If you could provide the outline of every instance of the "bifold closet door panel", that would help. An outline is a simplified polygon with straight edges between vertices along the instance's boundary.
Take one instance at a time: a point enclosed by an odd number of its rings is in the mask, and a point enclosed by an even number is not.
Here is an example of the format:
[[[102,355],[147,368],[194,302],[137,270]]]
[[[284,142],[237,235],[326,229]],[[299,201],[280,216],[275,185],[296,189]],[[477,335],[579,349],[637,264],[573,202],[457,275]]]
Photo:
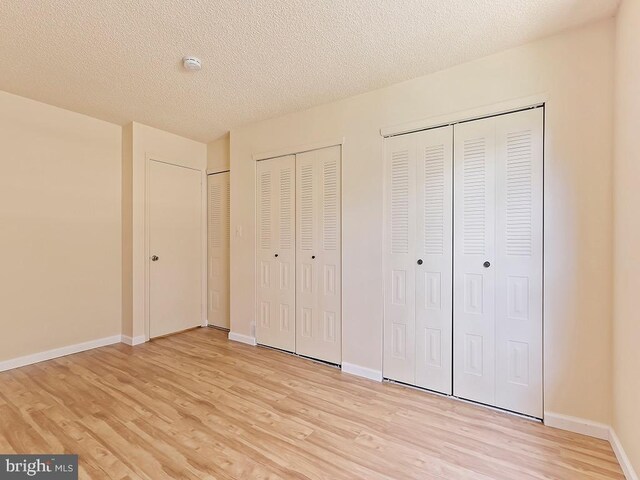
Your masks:
[[[417,239],[415,243],[415,313],[416,385],[447,394],[452,393],[452,237],[453,127],[449,126],[412,134],[416,143],[416,231]]]
[[[495,376],[496,364],[495,349],[495,178],[496,153],[495,144],[495,117],[455,125],[454,166],[454,373],[454,395],[495,406]]]
[[[451,374],[452,336],[452,180],[453,128],[449,126],[385,139],[385,193],[384,272],[385,312],[384,335],[384,377],[449,394],[452,390]]]
[[[415,385],[416,360],[415,356],[416,316],[416,230],[416,143],[414,135],[402,135],[385,139],[384,166],[385,171],[384,234],[383,272],[384,276],[384,352],[383,375],[387,378]]]
[[[230,325],[229,318],[229,312],[230,292],[229,288],[230,278],[229,274],[230,212],[230,177],[229,172],[208,175],[208,255],[209,259],[208,268],[208,324],[228,329]]]
[[[341,363],[341,179],[341,146],[336,146],[298,154],[296,160],[296,215],[297,219],[296,288],[296,350],[298,354],[337,364]]]
[[[256,331],[256,339],[258,343],[288,351],[295,352],[295,187],[295,155],[281,157],[257,162],[256,180],[257,218],[257,257],[256,272],[257,276]]]
[[[543,176],[543,108],[538,108],[455,125],[455,161],[454,332],[454,395],[540,418],[543,414],[542,356]]]
[[[495,276],[496,283],[496,406],[540,418],[543,416],[542,354],[543,236],[543,108],[537,108],[495,118],[497,183],[496,248]]]

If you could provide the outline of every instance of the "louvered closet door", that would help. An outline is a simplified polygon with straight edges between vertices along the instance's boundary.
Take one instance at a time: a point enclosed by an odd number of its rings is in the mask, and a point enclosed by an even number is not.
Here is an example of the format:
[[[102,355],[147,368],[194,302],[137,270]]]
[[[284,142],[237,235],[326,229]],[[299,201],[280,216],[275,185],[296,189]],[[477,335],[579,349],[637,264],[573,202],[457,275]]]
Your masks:
[[[230,177],[229,172],[208,175],[208,255],[209,259],[208,268],[208,324],[228,329],[230,324],[229,319],[229,253],[230,231]]]
[[[298,354],[337,364],[341,363],[341,178],[341,148],[337,146],[298,154],[296,160],[297,223],[296,308],[296,350]]]
[[[416,230],[417,240],[415,244],[416,269],[415,284],[415,311],[416,385],[450,395],[452,388],[452,216],[452,183],[453,127],[449,126],[413,134],[416,144]]]
[[[455,137],[454,250],[454,395],[488,404],[495,404],[495,266],[484,267],[486,261],[495,264],[495,120],[491,118],[455,125]]]
[[[384,278],[385,299],[384,346],[384,377],[445,393],[451,393],[452,307],[452,211],[452,126],[394,137],[385,140],[385,211]]]
[[[416,288],[415,283],[417,260],[415,251],[416,235],[416,176],[415,172],[416,146],[415,137],[410,134],[385,139],[385,203],[384,286],[384,354],[383,375],[388,378],[415,385],[415,338]]]
[[[496,286],[496,406],[541,418],[543,414],[542,358],[543,216],[543,108],[538,108],[495,118],[497,183],[496,196],[496,260],[495,264]]]
[[[257,276],[256,337],[258,343],[291,352],[295,351],[295,226],[295,156],[291,155],[257,162],[257,259],[256,272]]]
[[[542,109],[536,109],[455,125],[455,170],[454,313],[454,395],[487,404],[538,417],[542,415]]]

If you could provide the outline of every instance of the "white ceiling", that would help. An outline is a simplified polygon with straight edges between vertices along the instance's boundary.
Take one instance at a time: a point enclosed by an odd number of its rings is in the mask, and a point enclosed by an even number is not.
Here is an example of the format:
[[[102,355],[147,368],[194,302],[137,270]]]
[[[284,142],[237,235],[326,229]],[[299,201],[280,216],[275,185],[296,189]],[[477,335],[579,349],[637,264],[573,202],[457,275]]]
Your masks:
[[[133,120],[203,141],[213,140],[235,126],[305,108],[392,84],[524,43],[596,19],[613,15],[620,0],[208,0],[1,0],[0,5],[0,89],[124,125]],[[196,74],[182,70],[180,59],[186,54],[201,57],[204,69]]]

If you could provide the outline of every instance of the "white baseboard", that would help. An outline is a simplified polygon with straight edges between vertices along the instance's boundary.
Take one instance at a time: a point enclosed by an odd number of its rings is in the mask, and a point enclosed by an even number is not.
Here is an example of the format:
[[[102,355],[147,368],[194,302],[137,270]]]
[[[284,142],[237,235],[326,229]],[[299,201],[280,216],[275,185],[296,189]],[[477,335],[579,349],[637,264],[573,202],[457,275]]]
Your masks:
[[[121,343],[124,343],[131,346],[135,346],[146,342],[146,339],[144,335],[133,337],[122,335],[121,338]]]
[[[548,426],[609,441],[627,480],[640,480],[623,448],[622,444],[616,434],[613,428],[605,424],[584,419],[551,412],[545,412],[544,417],[544,423]]]
[[[639,480],[638,474],[636,473],[630,460],[626,454],[622,445],[618,437],[613,428],[610,428],[610,435],[609,440],[611,444],[613,450],[618,460],[625,476],[626,480]]]
[[[589,436],[601,439],[608,440],[610,428],[609,425],[580,418],[546,411],[548,412],[544,412],[544,424],[548,426]]]
[[[238,342],[254,346],[258,343],[256,343],[256,338],[251,336],[246,335],[233,332],[229,332],[228,337],[229,340]]]
[[[383,378],[382,375],[382,371],[372,369],[353,364],[347,362],[343,362],[341,366],[343,372],[353,375],[365,378],[376,381],[381,382]]]
[[[88,350],[121,342],[121,335],[114,335],[116,336],[107,337],[77,344],[59,348],[24,356],[0,362],[0,371],[4,371],[64,356]]]

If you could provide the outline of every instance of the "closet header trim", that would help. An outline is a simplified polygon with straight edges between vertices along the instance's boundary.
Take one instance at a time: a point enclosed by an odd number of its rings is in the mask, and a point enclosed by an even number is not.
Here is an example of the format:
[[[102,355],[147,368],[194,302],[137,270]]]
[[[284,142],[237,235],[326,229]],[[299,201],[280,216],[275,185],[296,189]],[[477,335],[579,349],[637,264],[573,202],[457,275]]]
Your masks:
[[[342,146],[345,142],[345,137],[322,141],[306,144],[282,148],[277,150],[255,154],[252,157],[254,161],[258,161],[290,155],[298,154],[306,152],[334,146]]]
[[[480,107],[468,110],[455,112],[450,114],[442,115],[400,124],[384,127],[380,129],[380,135],[386,138],[455,124],[500,115],[507,114],[529,109],[543,107],[548,101],[547,95],[542,94],[533,96]]]

